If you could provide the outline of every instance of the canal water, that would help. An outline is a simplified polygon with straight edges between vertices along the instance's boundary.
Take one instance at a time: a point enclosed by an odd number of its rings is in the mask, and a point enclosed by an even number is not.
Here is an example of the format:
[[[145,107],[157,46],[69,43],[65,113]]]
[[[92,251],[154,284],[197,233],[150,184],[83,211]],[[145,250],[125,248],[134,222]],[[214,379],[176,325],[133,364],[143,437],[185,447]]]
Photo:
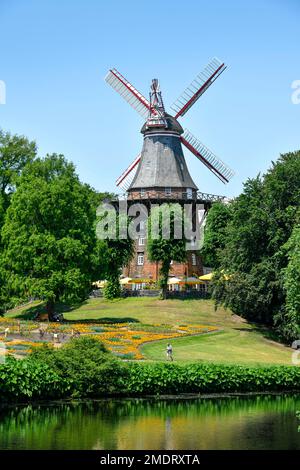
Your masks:
[[[116,399],[65,403],[57,403],[4,407],[0,407],[0,450],[9,449],[100,450],[153,449],[161,450],[170,449],[207,449],[300,449],[300,433],[298,429],[300,422],[296,416],[296,411],[300,409],[300,395],[261,395],[259,396],[234,396],[201,398],[135,399],[120,400]]]

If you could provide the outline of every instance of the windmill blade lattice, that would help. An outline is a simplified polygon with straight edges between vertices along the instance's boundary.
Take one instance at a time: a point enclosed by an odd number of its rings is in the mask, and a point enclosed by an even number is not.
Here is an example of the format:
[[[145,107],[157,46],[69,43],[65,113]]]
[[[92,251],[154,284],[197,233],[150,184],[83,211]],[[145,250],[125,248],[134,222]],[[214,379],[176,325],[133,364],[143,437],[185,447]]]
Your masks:
[[[147,119],[149,112],[150,108],[150,104],[148,100],[124,77],[114,68],[109,71],[104,80],[114,89],[145,119]]]
[[[226,68],[225,64],[218,59],[214,57],[204,69],[191,83],[177,100],[172,104],[171,108],[176,114],[175,116],[176,120],[179,116],[183,116],[200,97],[209,87]]]
[[[119,187],[125,191],[128,189],[133,180],[137,170],[138,164],[141,158],[141,154],[139,154],[136,158],[122,174],[116,181],[116,186]]]
[[[234,175],[234,171],[229,167],[221,160],[211,151],[199,140],[190,133],[186,128],[181,138],[182,143],[208,167],[223,183],[227,183]]]
[[[181,136],[182,129],[177,120],[180,116],[184,116],[191,107],[219,76],[226,68],[225,64],[216,58],[213,58],[204,69],[193,81],[176,102],[171,106],[172,110],[177,114],[173,117],[166,113],[163,103],[158,81],[156,78],[152,80],[150,96],[150,102],[119,72],[114,68],[110,70],[104,80],[127,101],[142,117],[146,121],[141,131],[146,137],[150,134],[154,135],[153,130],[159,130],[158,139],[163,139],[162,135],[169,132],[177,134],[183,144],[214,174],[224,183],[228,183],[235,173],[211,151],[186,129]],[[138,185],[138,181],[142,187],[146,180],[138,180],[139,174],[143,171],[143,165],[138,165],[141,160],[140,154],[129,166],[116,181],[116,185],[126,191],[130,191]],[[153,181],[148,181],[148,186],[152,187],[157,175],[157,166],[153,163],[153,174],[156,174]],[[168,174],[175,176],[178,172],[173,169]],[[170,139],[170,155],[174,154]],[[189,185],[195,185],[189,174],[190,181]],[[174,177],[171,183],[167,187],[174,185]],[[175,183],[180,186],[182,181]]]

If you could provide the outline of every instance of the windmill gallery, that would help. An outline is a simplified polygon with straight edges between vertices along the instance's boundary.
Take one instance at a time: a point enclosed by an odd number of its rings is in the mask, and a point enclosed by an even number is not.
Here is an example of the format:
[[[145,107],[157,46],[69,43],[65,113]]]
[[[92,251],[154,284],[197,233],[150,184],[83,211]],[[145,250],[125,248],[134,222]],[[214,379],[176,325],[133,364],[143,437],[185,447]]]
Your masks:
[[[188,111],[221,74],[226,68],[225,64],[215,57],[191,83],[171,107],[174,116],[166,112],[158,80],[153,78],[148,101],[123,75],[115,69],[111,69],[105,78],[106,82],[128,102],[145,121],[141,129],[144,139],[143,147],[141,152],[116,181],[116,186],[125,192],[119,199],[125,200],[128,207],[138,203],[147,208],[147,214],[151,213],[151,206],[167,203],[175,203],[183,206],[190,205],[195,231],[204,219],[200,214],[199,207],[203,208],[206,213],[214,201],[224,201],[225,197],[204,193],[199,191],[189,172],[182,149],[182,144],[192,153],[223,183],[228,183],[233,176],[234,172],[186,129],[184,130],[177,119],[185,115]],[[138,235],[135,241],[134,256],[128,265],[123,270],[124,277],[131,278],[136,289],[142,289],[149,283],[158,281],[159,269],[158,263],[149,260],[145,249],[147,233],[146,226],[146,220],[142,220],[138,227]],[[209,272],[209,268],[204,266],[200,257],[197,245],[189,247],[185,263],[172,263],[170,275],[182,280],[197,278]]]

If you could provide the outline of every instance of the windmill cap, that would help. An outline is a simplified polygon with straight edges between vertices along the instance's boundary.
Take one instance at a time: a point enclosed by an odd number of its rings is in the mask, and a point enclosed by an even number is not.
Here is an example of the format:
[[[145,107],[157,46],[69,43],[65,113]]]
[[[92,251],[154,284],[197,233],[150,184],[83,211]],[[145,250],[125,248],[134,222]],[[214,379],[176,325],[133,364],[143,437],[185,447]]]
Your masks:
[[[176,119],[172,116],[167,113],[165,113],[164,119],[165,119],[167,123],[167,127],[162,129],[160,126],[156,127],[147,127],[147,120],[144,124],[140,132],[143,134],[147,134],[156,133],[158,129],[162,132],[165,130],[169,132],[171,131],[180,135],[184,133],[184,131],[182,127]]]

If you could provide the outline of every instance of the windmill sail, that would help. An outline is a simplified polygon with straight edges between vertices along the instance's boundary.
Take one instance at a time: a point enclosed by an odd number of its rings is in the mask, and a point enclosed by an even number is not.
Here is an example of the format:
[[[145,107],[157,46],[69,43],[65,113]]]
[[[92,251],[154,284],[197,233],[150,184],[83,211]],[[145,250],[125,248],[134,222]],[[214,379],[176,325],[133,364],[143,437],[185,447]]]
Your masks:
[[[141,154],[139,154],[136,158],[122,174],[116,181],[116,185],[125,191],[127,191],[127,190],[132,182],[137,170],[138,164],[141,158]]]
[[[179,116],[183,116],[216,79],[226,68],[225,64],[215,57],[204,69],[191,83],[177,100],[172,104],[171,109],[176,113],[175,118],[176,120]]]
[[[186,129],[181,137],[182,143],[201,161],[224,183],[227,183],[234,175],[234,171],[230,168],[203,144]]]
[[[124,77],[114,68],[109,71],[104,80],[121,95],[144,119],[147,119],[149,112],[150,108],[150,104],[148,100]]]

